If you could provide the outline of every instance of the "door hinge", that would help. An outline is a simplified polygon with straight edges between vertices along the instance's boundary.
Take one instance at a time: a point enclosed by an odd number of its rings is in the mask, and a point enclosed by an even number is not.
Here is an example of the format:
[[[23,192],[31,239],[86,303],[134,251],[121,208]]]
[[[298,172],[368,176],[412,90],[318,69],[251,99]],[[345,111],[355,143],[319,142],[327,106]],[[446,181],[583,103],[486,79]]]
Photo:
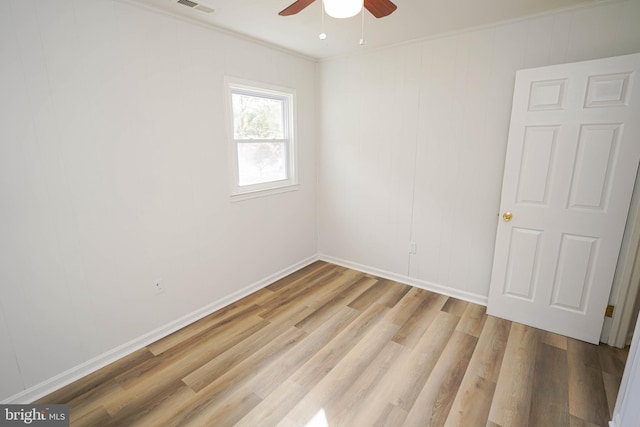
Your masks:
[[[611,305],[607,305],[607,307],[605,313],[605,317],[607,317],[611,318],[612,317],[614,312],[615,306]]]

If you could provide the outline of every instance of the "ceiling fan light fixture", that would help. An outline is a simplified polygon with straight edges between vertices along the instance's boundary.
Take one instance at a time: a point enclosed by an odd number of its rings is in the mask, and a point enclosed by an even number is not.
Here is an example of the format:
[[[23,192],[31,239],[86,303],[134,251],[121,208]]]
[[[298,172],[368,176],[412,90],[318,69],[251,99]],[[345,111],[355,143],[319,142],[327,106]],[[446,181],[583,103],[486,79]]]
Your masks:
[[[325,12],[330,16],[334,18],[347,18],[352,17],[360,13],[362,9],[364,4],[364,0],[322,0],[324,5]]]

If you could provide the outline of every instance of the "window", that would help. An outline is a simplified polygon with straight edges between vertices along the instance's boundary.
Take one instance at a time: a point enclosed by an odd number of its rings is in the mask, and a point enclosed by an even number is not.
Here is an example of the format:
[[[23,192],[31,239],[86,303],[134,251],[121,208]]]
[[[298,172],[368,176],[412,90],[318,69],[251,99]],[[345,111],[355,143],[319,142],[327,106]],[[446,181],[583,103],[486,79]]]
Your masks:
[[[229,123],[230,155],[232,178],[231,194],[234,200],[297,189],[297,185],[294,129],[295,91],[256,83],[227,78],[226,82]]]

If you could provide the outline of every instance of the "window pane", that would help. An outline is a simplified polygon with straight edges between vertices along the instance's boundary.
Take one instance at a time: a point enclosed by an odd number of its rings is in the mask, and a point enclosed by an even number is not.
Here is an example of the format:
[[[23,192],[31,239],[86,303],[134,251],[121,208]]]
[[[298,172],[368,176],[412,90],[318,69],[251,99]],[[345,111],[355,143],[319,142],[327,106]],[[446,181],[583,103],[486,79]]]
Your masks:
[[[284,123],[283,116],[284,101],[278,99],[266,98],[237,93],[233,93],[232,98],[233,110],[234,132],[235,139],[284,139]]]
[[[287,179],[287,156],[285,143],[269,143],[261,142],[259,143],[238,143],[238,158],[239,186],[243,186]]]

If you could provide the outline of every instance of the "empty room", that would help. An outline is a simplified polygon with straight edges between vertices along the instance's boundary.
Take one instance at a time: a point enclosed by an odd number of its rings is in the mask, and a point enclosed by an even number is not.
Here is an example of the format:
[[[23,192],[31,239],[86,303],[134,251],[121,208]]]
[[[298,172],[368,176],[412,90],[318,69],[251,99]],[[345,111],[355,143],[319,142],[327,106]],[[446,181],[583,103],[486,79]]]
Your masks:
[[[0,0],[0,425],[145,426],[348,426],[633,427],[640,418],[640,354],[636,327],[640,305],[640,0],[363,0]]]

